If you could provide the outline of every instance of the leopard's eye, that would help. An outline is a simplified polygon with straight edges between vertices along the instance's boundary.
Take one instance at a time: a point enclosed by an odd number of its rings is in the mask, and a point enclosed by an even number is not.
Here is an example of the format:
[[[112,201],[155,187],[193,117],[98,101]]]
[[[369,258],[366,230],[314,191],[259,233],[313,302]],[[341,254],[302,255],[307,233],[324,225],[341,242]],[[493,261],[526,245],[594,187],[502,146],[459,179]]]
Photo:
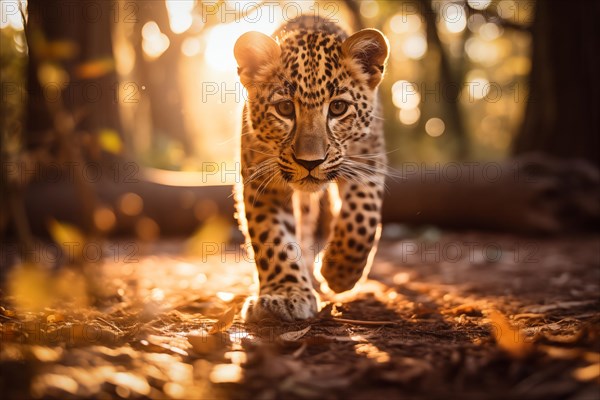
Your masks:
[[[337,117],[343,115],[347,110],[349,106],[349,105],[346,101],[340,100],[335,100],[330,104],[329,109],[329,114],[332,116]]]
[[[295,111],[294,103],[292,101],[288,100],[284,100],[275,104],[275,108],[277,112],[278,113],[282,116],[288,118],[293,118]]]

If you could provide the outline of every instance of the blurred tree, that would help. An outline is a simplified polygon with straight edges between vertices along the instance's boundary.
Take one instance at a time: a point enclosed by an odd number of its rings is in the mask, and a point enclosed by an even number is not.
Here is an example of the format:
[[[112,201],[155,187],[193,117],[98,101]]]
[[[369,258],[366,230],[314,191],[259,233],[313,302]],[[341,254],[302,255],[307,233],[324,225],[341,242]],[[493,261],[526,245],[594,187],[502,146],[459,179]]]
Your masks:
[[[536,13],[532,29],[532,67],[530,77],[530,97],[528,102],[522,127],[514,143],[514,153],[541,152],[563,158],[582,158],[600,167],[600,103],[598,96],[600,89],[600,79],[598,75],[600,68],[600,27],[596,19],[600,13],[600,1],[574,0],[567,3],[556,4],[548,1],[537,1],[536,6]]]
[[[122,147],[122,132],[119,114],[118,103],[115,99],[118,83],[113,54],[111,27],[115,3],[111,1],[94,1],[66,2],[59,0],[29,0],[28,5],[28,20],[26,26],[26,34],[29,51],[29,62],[27,68],[28,99],[26,107],[26,128],[23,142],[26,150],[35,155],[35,161],[42,169],[47,161],[63,163],[63,168],[72,168],[68,175],[72,178],[80,200],[78,207],[82,225],[88,233],[95,235],[97,231],[94,221],[94,212],[98,203],[97,197],[91,184],[85,177],[83,171],[90,160],[107,162],[120,158]],[[66,172],[62,177],[68,180]]]
[[[118,3],[111,1],[65,3],[59,0],[30,0],[27,39],[30,51],[28,112],[25,141],[29,148],[44,147],[53,144],[62,149],[71,149],[68,159],[77,160],[87,136],[93,143],[99,129],[108,128],[121,134],[117,104],[113,96],[117,82],[111,40],[111,7]],[[600,164],[598,153],[598,100],[595,95],[599,87],[596,71],[600,70],[597,48],[598,29],[593,18],[600,12],[598,3],[579,0],[556,8],[546,2],[539,1],[533,28],[533,56],[531,78],[531,99],[527,105],[524,124],[514,143],[514,154],[538,151],[563,158],[578,157]],[[568,179],[588,173],[548,158],[533,160],[534,169],[511,160],[501,166],[503,182],[472,181],[471,165],[461,165],[463,181],[457,182],[427,181],[418,171],[411,179],[390,183],[390,192],[384,216],[388,221],[423,223],[469,227],[475,226],[528,231],[560,231],[565,225],[564,215],[574,209],[584,210],[570,226],[577,228],[599,218],[598,207],[590,206],[588,212],[582,204],[592,197],[585,191],[579,200],[569,199]],[[178,78],[180,47],[185,35],[171,32],[165,1],[138,1],[137,6],[134,46],[136,50],[136,72],[149,97],[153,132],[166,134],[180,141],[187,152],[191,149],[183,124]],[[461,77],[461,68],[453,72],[442,48],[430,0],[418,0],[425,20],[430,47],[438,49],[441,55],[440,81],[452,87]],[[142,27],[152,20],[168,38],[170,44],[164,52],[153,59],[145,57],[142,48]],[[457,101],[459,93],[455,91],[445,97],[450,124],[463,140],[457,155],[461,159],[469,150]],[[545,186],[517,179],[522,167],[525,175],[536,169],[544,169],[544,179],[550,183]],[[174,199],[151,203],[160,196],[146,195],[143,202],[150,207],[152,203],[161,215],[165,204],[180,204]],[[82,88],[91,85],[101,88],[100,101],[90,102],[82,93]],[[49,84],[59,84],[61,94],[55,102],[48,98]],[[550,191],[563,193],[547,210],[539,205],[547,202]],[[89,15],[89,3],[101,11],[92,20],[76,17]],[[84,200],[82,215],[89,220],[94,210]],[[358,7],[347,2],[359,23]],[[495,15],[494,19],[504,26],[511,23]],[[208,20],[204,28],[224,21]],[[597,175],[593,175],[587,182],[597,182]],[[402,192],[402,208],[396,206]],[[212,199],[218,202],[223,201],[219,194]],[[515,24],[514,29],[530,29]],[[203,190],[208,198],[211,191]]]
[[[444,89],[444,94],[441,99],[447,112],[446,116],[458,140],[456,141],[457,145],[456,157],[461,160],[466,158],[469,154],[469,146],[465,124],[461,113],[459,97],[460,97],[460,90],[463,84],[465,69],[463,65],[464,57],[456,68],[452,68],[450,60],[441,42],[436,24],[436,20],[441,17],[436,16],[431,0],[420,0],[418,9],[426,26],[427,41],[429,47],[437,49],[440,58],[439,81],[439,86]],[[461,41],[465,42],[464,33]]]
[[[57,143],[62,138],[56,133],[69,129],[69,118],[74,124],[71,129],[78,132],[78,137],[68,138],[74,141],[83,140],[82,135],[91,135],[91,142],[97,142],[99,130],[110,130],[121,134],[118,105],[114,98],[118,82],[115,70],[111,37],[111,17],[114,5],[114,1],[86,2],[66,2],[59,0],[29,0],[28,5],[28,20],[26,31],[29,50],[29,61],[27,69],[28,91],[29,95],[26,110],[26,131],[25,144],[28,149]]]
[[[171,33],[169,26],[169,19],[165,1],[156,1],[136,0],[136,21],[135,34],[133,39],[136,52],[136,63],[139,79],[145,87],[144,94],[149,97],[150,109],[150,117],[152,124],[154,141],[159,134],[170,137],[181,143],[184,154],[189,157],[193,152],[193,147],[184,125],[183,110],[183,104],[180,92],[180,67],[181,45],[186,35]],[[142,29],[147,22],[155,22],[161,32],[169,38],[169,45],[165,51],[155,59],[151,60],[146,57],[142,49]],[[156,142],[153,147],[161,148],[161,142]]]

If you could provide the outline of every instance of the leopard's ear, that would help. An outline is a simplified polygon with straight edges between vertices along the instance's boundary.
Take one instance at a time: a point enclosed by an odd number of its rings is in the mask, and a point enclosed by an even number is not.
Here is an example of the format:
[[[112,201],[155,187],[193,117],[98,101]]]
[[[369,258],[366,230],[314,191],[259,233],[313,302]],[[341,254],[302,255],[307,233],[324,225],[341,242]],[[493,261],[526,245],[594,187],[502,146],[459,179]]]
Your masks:
[[[373,29],[364,29],[349,37],[342,43],[342,51],[345,56],[349,57],[358,62],[362,68],[362,72],[367,74],[367,83],[373,90],[381,82],[385,65],[389,54],[389,46],[387,38],[379,30]]]
[[[244,87],[254,82],[254,78],[261,67],[268,63],[279,59],[281,50],[276,41],[272,38],[262,33],[253,31],[245,33],[239,37],[234,47],[234,55],[238,64],[238,73]]]

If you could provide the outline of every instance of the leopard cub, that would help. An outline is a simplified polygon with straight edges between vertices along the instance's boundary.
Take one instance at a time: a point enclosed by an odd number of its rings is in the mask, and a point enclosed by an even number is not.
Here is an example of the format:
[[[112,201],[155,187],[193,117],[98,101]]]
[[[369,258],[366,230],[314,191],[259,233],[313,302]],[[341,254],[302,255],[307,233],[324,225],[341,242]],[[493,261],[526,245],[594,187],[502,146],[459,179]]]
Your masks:
[[[317,312],[317,295],[313,288],[313,267],[317,256],[321,263],[321,273],[332,290],[339,292],[351,289],[362,276],[367,274],[378,238],[386,161],[383,132],[377,91],[389,53],[388,40],[376,29],[364,29],[350,36],[334,23],[315,16],[301,16],[284,24],[271,37],[257,32],[244,33],[237,41],[234,50],[240,79],[248,93],[243,115],[241,146],[242,182],[236,187],[237,207],[241,226],[253,250],[258,274],[260,293],[248,301],[245,308],[245,318],[252,322],[269,316],[288,321],[310,318]],[[331,221],[322,251],[318,255],[315,246],[316,221]]]

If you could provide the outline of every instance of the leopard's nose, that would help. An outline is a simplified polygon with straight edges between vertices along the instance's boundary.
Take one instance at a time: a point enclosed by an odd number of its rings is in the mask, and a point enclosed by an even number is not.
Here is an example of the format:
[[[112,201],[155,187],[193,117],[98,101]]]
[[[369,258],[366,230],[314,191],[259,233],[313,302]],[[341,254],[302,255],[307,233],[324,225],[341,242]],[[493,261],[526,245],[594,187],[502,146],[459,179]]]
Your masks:
[[[292,156],[295,162],[307,169],[309,172],[321,164],[326,160],[326,158],[314,160],[310,160],[300,159],[296,157],[296,156],[292,154]]]

